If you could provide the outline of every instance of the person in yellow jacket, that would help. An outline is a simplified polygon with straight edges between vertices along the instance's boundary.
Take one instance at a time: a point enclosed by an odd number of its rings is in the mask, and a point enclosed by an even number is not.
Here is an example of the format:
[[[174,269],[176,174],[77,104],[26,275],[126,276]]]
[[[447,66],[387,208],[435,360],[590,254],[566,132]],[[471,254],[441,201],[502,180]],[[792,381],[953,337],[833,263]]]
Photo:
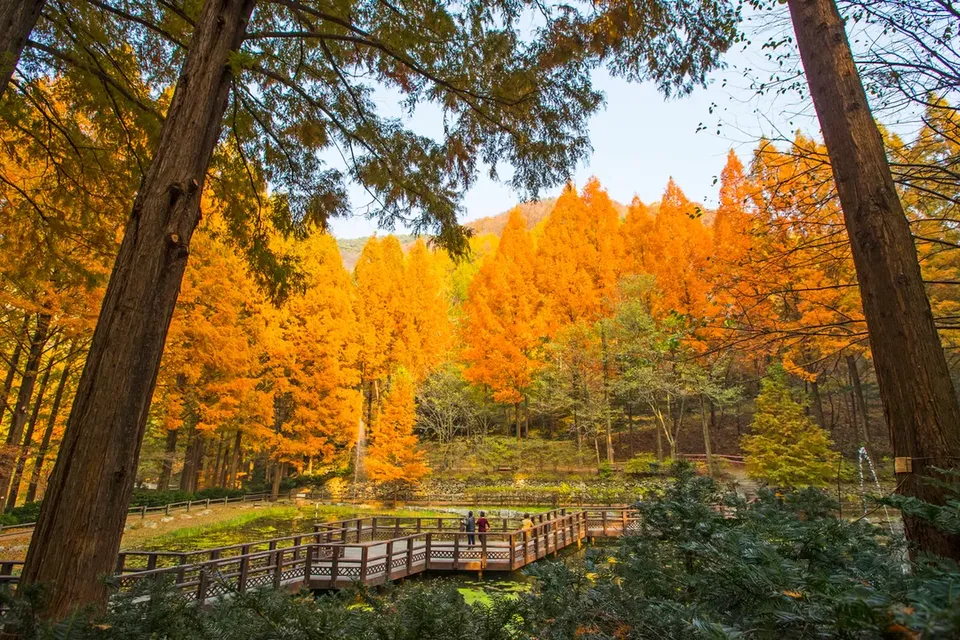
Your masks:
[[[526,513],[523,518],[521,526],[522,530],[526,531],[531,529],[535,526],[530,514]]]

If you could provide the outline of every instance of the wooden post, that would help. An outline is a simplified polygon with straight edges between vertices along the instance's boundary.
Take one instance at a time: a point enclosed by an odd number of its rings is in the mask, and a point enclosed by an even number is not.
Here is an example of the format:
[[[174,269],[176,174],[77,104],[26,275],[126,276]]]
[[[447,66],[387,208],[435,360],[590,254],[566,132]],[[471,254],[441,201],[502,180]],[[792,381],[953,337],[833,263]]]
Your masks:
[[[294,560],[298,560],[300,556],[300,548],[302,544],[302,536],[296,536],[294,539],[294,549],[295,547],[294,556]]]
[[[147,570],[151,570],[156,569],[157,561],[157,554],[150,554],[148,557]]]
[[[238,588],[241,593],[245,592],[246,588],[249,571],[249,560],[248,556],[250,548],[248,544],[241,547],[241,557],[238,581]]]
[[[456,570],[458,569],[459,557],[460,549],[459,551],[460,539],[460,533],[456,532],[454,535],[454,542],[453,565],[453,569]]]
[[[208,498],[206,499],[205,508],[208,509],[209,509],[210,505],[210,499]]]
[[[143,505],[141,509],[141,519],[145,519],[145,517],[147,513],[147,506],[145,505]]]
[[[394,540],[390,539],[387,543],[386,550],[387,559],[386,557],[385,575],[386,573],[386,581],[390,581],[391,577],[392,569],[393,552],[394,544]]]
[[[314,547],[311,545],[307,545],[305,549],[306,552],[304,562],[304,586],[309,588],[311,584],[312,575],[313,553]]]
[[[170,504],[166,504],[168,505],[165,505],[165,515],[168,516],[169,516],[170,512]]]
[[[357,519],[356,534],[356,542],[359,543],[361,542],[362,532],[362,519]]]
[[[603,535],[606,536],[607,534],[607,513],[605,509],[601,511],[602,517],[602,525]]]
[[[274,552],[275,565],[274,568],[273,584],[274,588],[278,590],[281,588],[282,580],[283,556],[283,550],[278,550]]]
[[[422,520],[419,516],[416,520],[416,531],[419,535],[422,529]]]
[[[430,566],[431,556],[432,534],[428,532],[426,535],[425,548],[425,565],[424,569],[429,570]]]
[[[511,533],[509,536],[509,559],[511,571],[515,568],[516,554],[516,549],[515,534]]]
[[[374,516],[372,519],[372,535],[371,539],[376,541],[378,530],[378,517]]]
[[[189,512],[192,504],[192,501],[188,501],[187,504],[186,511]]]
[[[343,547],[332,547],[332,555],[330,586],[335,587],[339,566],[340,553]]]
[[[481,546],[481,570],[486,568],[487,564],[487,533],[479,533]]]
[[[116,573],[122,574],[124,569],[126,554],[121,552],[118,556],[116,568]]]
[[[407,574],[408,576],[412,574],[413,554],[415,539],[411,537],[407,538],[406,558],[406,562]]]
[[[533,530],[534,554],[533,558],[536,560],[540,557],[539,554],[539,539],[542,534],[543,530],[543,525],[541,524],[536,526]]]
[[[201,568],[199,572],[199,576],[197,592],[197,603],[202,606],[205,602],[208,586],[208,576],[206,568]]]
[[[359,579],[364,584],[366,583],[366,579],[368,567],[368,557],[369,547],[365,546],[361,550],[361,563]]]

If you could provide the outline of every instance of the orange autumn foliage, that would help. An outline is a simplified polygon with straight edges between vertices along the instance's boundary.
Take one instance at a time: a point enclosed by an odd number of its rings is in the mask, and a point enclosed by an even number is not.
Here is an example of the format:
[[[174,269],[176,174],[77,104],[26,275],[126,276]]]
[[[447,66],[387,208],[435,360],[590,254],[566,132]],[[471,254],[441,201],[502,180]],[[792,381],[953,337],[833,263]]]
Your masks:
[[[382,410],[373,424],[371,435],[371,442],[365,462],[366,472],[372,481],[382,484],[404,485],[416,482],[429,473],[424,454],[418,447],[418,440],[413,431],[416,418],[416,413],[413,382],[405,371],[401,371],[394,378],[390,389],[385,398]]]

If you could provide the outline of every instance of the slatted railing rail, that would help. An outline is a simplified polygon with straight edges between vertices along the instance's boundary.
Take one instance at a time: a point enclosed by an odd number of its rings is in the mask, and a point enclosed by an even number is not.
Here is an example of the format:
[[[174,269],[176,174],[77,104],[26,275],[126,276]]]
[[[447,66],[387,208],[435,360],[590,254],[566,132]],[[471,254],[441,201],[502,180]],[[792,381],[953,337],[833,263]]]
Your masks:
[[[536,515],[532,529],[513,528],[513,519],[500,520],[486,533],[460,531],[458,518],[376,518],[364,518],[317,525],[315,532],[190,552],[123,552],[118,559],[117,580],[120,590],[131,590],[151,580],[171,582],[189,598],[203,602],[222,595],[260,587],[332,589],[358,582],[374,585],[430,570],[512,571],[588,538],[621,536],[637,525],[636,513],[626,509],[593,509],[567,513],[563,509]],[[0,562],[0,584],[15,584],[23,562]],[[390,536],[400,528],[402,535]],[[408,531],[418,525],[421,531]]]

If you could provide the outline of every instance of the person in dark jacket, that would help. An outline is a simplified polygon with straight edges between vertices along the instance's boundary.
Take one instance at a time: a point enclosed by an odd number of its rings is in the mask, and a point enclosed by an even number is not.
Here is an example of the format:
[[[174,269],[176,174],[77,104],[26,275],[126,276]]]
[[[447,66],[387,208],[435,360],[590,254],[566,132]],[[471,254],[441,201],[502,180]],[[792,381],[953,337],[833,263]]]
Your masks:
[[[474,516],[473,511],[469,511],[465,520],[465,531],[467,532],[468,544],[472,546],[475,544],[475,534],[477,522]]]

